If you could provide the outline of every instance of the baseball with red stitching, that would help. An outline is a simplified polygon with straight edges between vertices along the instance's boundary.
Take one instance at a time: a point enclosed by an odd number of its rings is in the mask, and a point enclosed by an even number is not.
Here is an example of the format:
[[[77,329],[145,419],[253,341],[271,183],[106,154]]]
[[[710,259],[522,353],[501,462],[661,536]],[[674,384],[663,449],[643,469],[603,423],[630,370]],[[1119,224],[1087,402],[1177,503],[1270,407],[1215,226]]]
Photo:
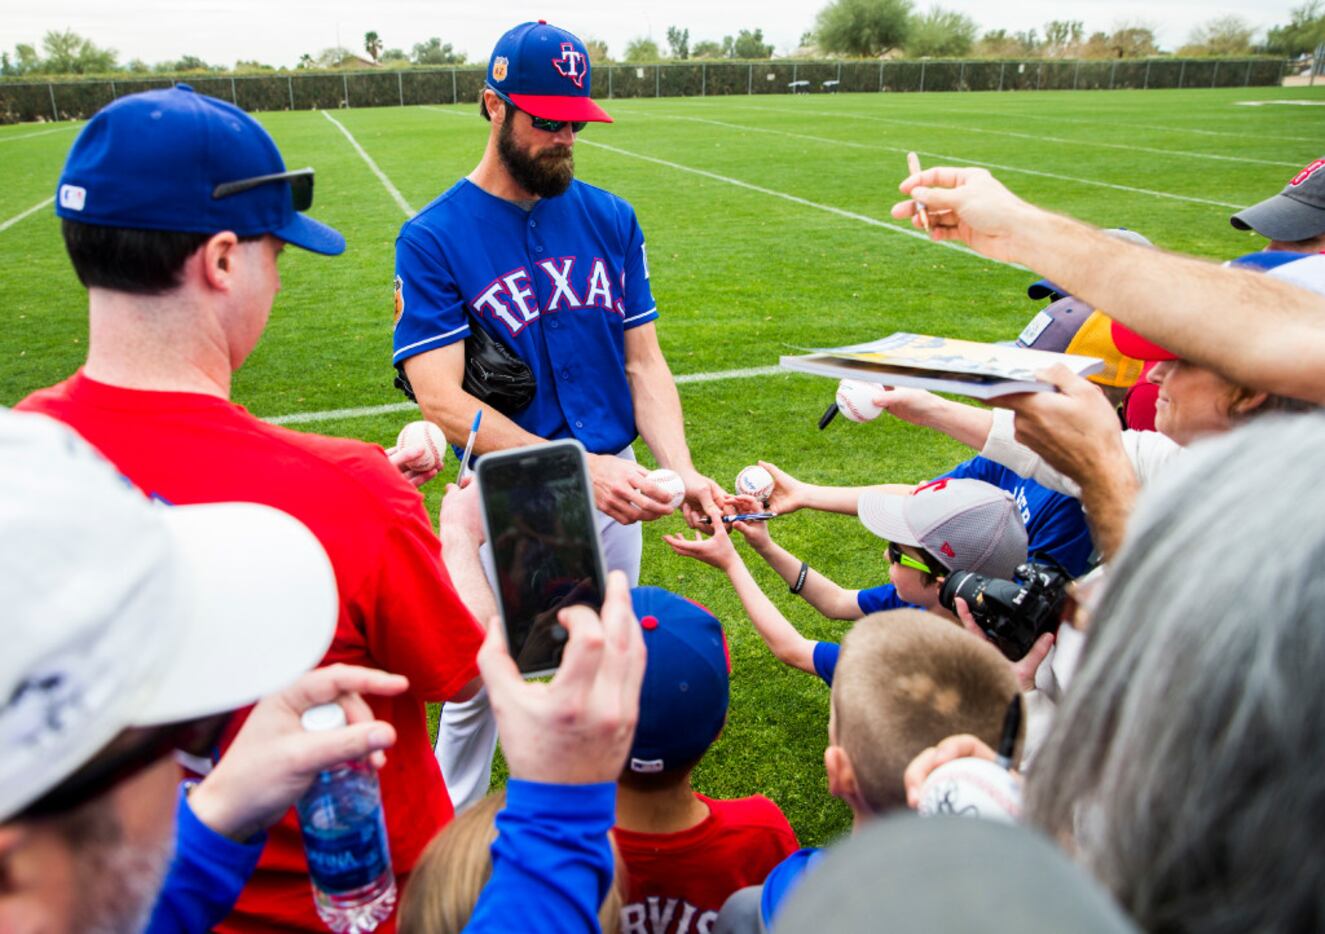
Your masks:
[[[840,381],[835,398],[839,411],[851,421],[862,423],[871,421],[881,414],[882,408],[873,401],[880,388],[877,384],[855,380],[845,379]]]
[[[420,449],[425,453],[408,465],[415,471],[423,472],[442,467],[447,446],[446,436],[438,426],[428,421],[420,420],[408,423],[401,429],[396,442],[398,448],[414,447]]]

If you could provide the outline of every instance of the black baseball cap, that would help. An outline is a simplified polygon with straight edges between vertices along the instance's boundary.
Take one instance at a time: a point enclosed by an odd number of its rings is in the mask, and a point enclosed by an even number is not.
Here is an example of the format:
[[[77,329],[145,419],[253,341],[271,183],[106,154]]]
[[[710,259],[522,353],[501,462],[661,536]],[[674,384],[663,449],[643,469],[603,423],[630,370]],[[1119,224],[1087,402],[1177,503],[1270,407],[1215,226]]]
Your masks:
[[[1253,231],[1271,240],[1291,242],[1312,239],[1325,233],[1325,156],[1310,163],[1292,178],[1281,192],[1230,217],[1230,223],[1237,229]]]

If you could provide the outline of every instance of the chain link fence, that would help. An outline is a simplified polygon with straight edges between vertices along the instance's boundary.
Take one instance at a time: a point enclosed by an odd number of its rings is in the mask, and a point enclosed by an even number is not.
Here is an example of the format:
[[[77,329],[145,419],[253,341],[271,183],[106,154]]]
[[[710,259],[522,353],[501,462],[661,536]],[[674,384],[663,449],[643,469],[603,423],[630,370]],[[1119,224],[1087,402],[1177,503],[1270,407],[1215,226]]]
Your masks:
[[[1184,88],[1272,86],[1280,84],[1289,62],[1276,59],[1166,59],[997,61],[687,62],[640,66],[615,64],[595,67],[596,97],[627,98],[846,92],[994,91]],[[183,82],[200,92],[232,102],[246,111],[303,110],[476,102],[485,79],[485,69],[474,67],[426,70],[195,77],[34,82],[0,81],[0,123],[85,119],[117,97]]]

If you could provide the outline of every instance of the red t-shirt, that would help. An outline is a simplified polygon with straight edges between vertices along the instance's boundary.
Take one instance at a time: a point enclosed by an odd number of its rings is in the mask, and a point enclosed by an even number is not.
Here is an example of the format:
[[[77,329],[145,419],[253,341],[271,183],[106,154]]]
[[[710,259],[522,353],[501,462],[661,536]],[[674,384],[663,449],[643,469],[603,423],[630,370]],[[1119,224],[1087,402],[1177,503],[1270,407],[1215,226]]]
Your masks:
[[[778,806],[763,795],[725,801],[696,796],[710,808],[710,816],[693,828],[671,834],[653,834],[614,828],[613,835],[627,870],[626,898],[622,910],[621,934],[708,934],[726,898],[743,887],[761,884],[775,866],[800,847],[793,830]]]
[[[428,841],[452,816],[452,807],[428,737],[424,701],[445,701],[478,674],[475,661],[483,632],[458,597],[441,562],[441,549],[419,496],[376,446],[268,425],[228,401],[204,394],[129,390],[98,383],[80,374],[26,398],[16,408],[49,415],[72,426],[146,493],[173,505],[244,500],[276,507],[302,521],[322,543],[334,568],[341,604],[336,632],[323,663],[346,662],[404,674],[410,679],[411,693],[395,698],[368,698],[377,716],[394,724],[398,737],[380,777],[394,866],[398,876],[407,873]],[[222,931],[291,930],[326,931],[315,912],[294,810],[270,832],[259,866]]]

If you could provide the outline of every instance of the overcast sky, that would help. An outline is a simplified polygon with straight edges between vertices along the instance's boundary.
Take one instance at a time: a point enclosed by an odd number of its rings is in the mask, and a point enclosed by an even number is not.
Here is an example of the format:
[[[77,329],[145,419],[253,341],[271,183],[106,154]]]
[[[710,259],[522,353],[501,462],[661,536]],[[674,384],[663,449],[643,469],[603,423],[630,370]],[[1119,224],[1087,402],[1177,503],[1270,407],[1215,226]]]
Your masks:
[[[138,57],[150,63],[191,54],[213,63],[230,64],[239,59],[256,59],[272,65],[293,65],[305,51],[313,55],[338,43],[361,52],[365,31],[377,30],[386,46],[409,50],[414,43],[436,36],[483,62],[503,29],[525,20],[543,18],[581,35],[605,39],[613,56],[619,56],[632,38],[651,35],[664,49],[667,26],[676,25],[690,30],[691,42],[760,27],[780,55],[795,48],[802,33],[812,28],[815,12],[828,1],[770,3],[765,0],[668,0],[664,4],[631,0],[564,0],[554,3],[460,3],[431,0],[201,0],[41,0],[34,2],[7,0],[0,21],[0,48],[10,52],[19,41],[38,45],[46,30],[68,28],[118,52],[122,63]],[[1087,31],[1109,31],[1126,20],[1155,27],[1162,48],[1172,49],[1185,42],[1193,26],[1219,15],[1239,15],[1263,33],[1267,27],[1288,21],[1290,8],[1303,0],[1149,0],[1005,0],[997,5],[973,0],[941,0],[939,5],[971,15],[982,28],[1041,29],[1048,19],[1082,19]],[[917,9],[928,8],[928,0],[919,0]]]

